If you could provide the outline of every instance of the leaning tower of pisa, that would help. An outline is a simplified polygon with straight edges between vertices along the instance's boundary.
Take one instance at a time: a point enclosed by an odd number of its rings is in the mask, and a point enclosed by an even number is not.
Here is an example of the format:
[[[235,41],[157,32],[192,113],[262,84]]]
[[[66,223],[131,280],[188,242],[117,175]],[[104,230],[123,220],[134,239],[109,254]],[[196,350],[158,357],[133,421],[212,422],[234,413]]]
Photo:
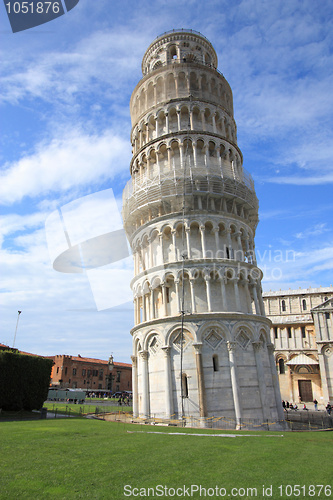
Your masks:
[[[258,202],[251,177],[243,168],[242,154],[237,144],[236,125],[233,114],[233,98],[229,84],[217,68],[217,55],[211,43],[201,34],[190,30],[173,30],[156,38],[145,52],[142,63],[143,77],[134,89],[130,103],[132,126],[131,137],[133,155],[130,167],[131,177],[123,192],[123,214],[125,229],[133,251],[135,275],[131,283],[134,297],[135,324],[131,332],[133,339],[133,416],[190,419],[203,423],[213,417],[226,419],[238,426],[247,422],[275,422],[283,419],[277,375],[269,333],[270,322],[265,316],[261,287],[262,272],[257,266],[254,247],[254,239],[258,218]]]

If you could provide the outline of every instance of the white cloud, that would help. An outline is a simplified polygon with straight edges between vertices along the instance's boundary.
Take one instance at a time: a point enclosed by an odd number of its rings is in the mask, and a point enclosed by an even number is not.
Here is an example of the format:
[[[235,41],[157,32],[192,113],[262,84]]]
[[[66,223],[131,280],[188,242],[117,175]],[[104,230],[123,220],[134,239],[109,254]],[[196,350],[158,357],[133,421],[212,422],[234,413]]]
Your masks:
[[[94,183],[107,179],[112,179],[116,175],[127,171],[130,159],[129,141],[124,139],[109,129],[104,131],[100,136],[77,131],[73,131],[65,135],[53,138],[49,143],[44,142],[37,145],[33,154],[24,157],[18,161],[8,165],[0,174],[0,197],[2,204],[8,204],[22,200],[26,196],[35,196],[46,195],[50,192],[65,191],[77,186],[82,186],[88,183]]]
[[[145,46],[145,40],[143,35],[123,28],[122,32],[116,31],[97,31],[88,36],[84,37],[72,47],[66,50],[32,54],[25,54],[26,60],[13,59],[11,64],[6,57],[5,67],[6,71],[0,81],[2,90],[0,99],[16,104],[22,99],[41,98],[46,102],[71,103],[74,96],[86,96],[87,92],[98,93],[100,85],[103,85],[103,93],[119,92],[123,100],[133,86],[132,79],[139,75],[140,67],[139,62]]]
[[[314,236],[318,236],[326,232],[328,232],[331,230],[328,228],[326,223],[319,223],[321,224],[316,224],[314,227],[308,228],[304,231],[300,232],[296,234],[296,238],[301,239],[310,238]]]

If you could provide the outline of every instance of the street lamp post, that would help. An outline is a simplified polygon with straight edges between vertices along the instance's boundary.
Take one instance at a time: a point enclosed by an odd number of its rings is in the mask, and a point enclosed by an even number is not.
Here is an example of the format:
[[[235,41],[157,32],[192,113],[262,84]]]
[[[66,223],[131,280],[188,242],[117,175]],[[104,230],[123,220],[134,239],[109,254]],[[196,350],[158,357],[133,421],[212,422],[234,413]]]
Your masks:
[[[18,311],[18,315],[17,320],[15,331],[13,344],[13,348],[14,348],[16,339],[16,337],[18,326],[20,314],[22,313],[22,311]]]
[[[114,368],[114,362],[112,354],[111,354],[108,361],[109,375],[109,389],[112,396],[112,392],[113,388],[112,389],[114,377],[112,374],[112,372]]]

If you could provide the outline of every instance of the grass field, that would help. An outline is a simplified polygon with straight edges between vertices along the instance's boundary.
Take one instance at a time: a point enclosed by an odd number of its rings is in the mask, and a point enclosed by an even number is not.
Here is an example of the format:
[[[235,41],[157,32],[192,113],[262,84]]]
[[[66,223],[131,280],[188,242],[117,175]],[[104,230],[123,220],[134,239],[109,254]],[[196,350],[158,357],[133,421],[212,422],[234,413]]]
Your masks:
[[[68,414],[72,415],[79,416],[90,413],[95,413],[96,408],[98,408],[99,412],[118,412],[116,411],[132,412],[132,407],[123,405],[118,406],[117,402],[110,400],[106,403],[105,402],[101,403],[101,400],[88,405],[89,404],[79,404],[60,402],[45,402],[43,407],[47,408],[49,412],[55,412],[68,415]]]
[[[96,499],[157,498],[194,498],[204,498],[204,489],[190,496],[177,489],[187,487],[190,495],[191,484],[206,488],[206,498],[221,498],[225,497],[238,498],[296,498],[289,486],[301,485],[299,498],[327,498],[330,490],[322,490],[318,496],[319,485],[329,485],[332,480],[332,463],[331,459],[333,436],[331,432],[290,433],[257,432],[239,432],[240,437],[213,437],[182,435],[173,435],[169,433],[206,434],[217,434],[217,431],[193,429],[176,429],[163,427],[116,423],[87,419],[76,419],[72,418],[17,422],[0,422],[0,499],[71,499],[77,498]],[[263,495],[263,484],[269,495]],[[309,489],[309,485],[315,485],[315,490]],[[207,489],[219,486],[217,491]],[[162,485],[153,492],[152,488]]]

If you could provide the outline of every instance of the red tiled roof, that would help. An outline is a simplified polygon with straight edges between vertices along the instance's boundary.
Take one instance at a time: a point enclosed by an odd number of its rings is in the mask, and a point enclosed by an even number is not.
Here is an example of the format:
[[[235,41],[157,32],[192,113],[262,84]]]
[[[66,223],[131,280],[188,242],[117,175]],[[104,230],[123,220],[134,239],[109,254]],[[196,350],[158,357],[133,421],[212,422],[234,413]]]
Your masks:
[[[108,361],[94,358],[83,357],[79,356],[69,356],[73,361],[82,362],[95,363],[108,365]],[[43,356],[22,351],[17,349],[18,352],[22,354],[47,358],[55,360],[55,356]],[[114,366],[117,367],[127,367],[131,368],[132,366],[131,364],[127,363],[118,362],[114,362]],[[16,350],[14,347],[14,349],[4,344],[0,343],[0,349],[3,349]],[[59,355],[62,356],[66,356],[64,355]]]
[[[71,356],[72,360],[74,361],[83,362],[96,363],[108,365],[108,361],[94,358],[90,358],[78,356]],[[132,365],[127,363],[115,362],[114,363],[115,366],[124,367],[131,367]]]

